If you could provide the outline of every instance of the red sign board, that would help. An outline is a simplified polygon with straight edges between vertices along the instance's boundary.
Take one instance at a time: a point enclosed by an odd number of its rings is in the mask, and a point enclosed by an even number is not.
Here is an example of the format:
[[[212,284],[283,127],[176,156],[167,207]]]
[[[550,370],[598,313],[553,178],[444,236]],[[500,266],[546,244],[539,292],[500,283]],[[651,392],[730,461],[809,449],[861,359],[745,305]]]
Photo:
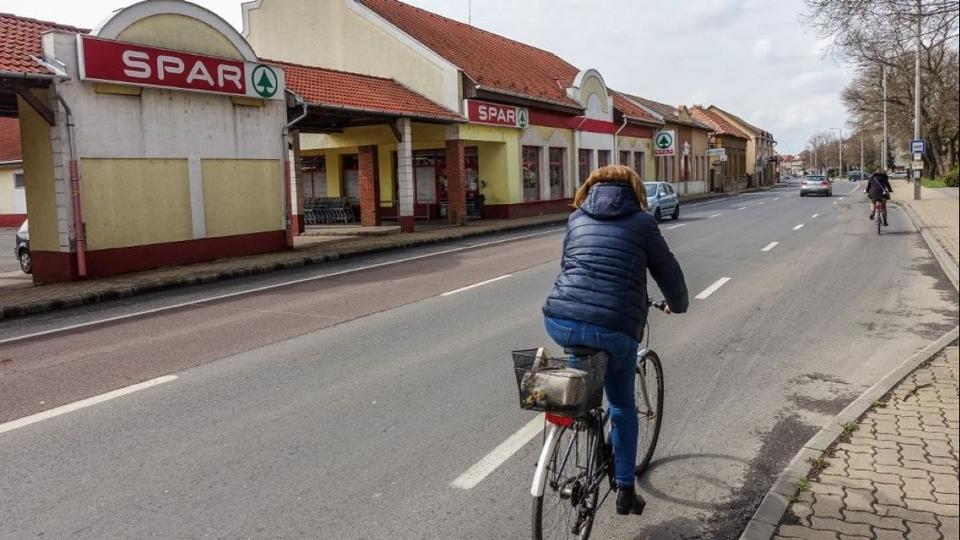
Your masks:
[[[266,65],[122,42],[81,35],[79,39],[80,75],[82,79],[140,86],[145,86],[254,97],[262,99],[282,99],[282,71]]]
[[[527,109],[523,108],[480,101],[472,100],[468,100],[468,117],[470,121],[480,123],[512,127],[526,127],[529,121],[529,117]]]

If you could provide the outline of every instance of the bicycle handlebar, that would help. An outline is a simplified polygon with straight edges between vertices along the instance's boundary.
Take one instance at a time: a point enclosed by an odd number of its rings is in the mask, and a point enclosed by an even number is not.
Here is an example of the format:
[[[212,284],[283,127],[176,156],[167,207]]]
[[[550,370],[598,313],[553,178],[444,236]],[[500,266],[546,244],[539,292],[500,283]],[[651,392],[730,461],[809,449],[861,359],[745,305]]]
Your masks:
[[[667,307],[667,304],[665,300],[654,301],[648,300],[648,307],[654,307],[659,310],[664,312]]]

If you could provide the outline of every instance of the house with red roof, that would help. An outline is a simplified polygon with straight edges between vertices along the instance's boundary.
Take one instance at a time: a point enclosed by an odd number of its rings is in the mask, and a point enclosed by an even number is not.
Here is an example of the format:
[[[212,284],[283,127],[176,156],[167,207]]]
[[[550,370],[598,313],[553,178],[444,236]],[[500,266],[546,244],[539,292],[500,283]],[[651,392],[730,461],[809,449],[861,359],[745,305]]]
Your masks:
[[[14,118],[8,118],[0,117],[0,227],[19,227],[27,217],[25,191],[25,178],[23,174],[19,122]]]
[[[747,187],[748,183],[746,151],[750,136],[741,130],[723,116],[710,109],[696,105],[689,109],[691,117],[697,121],[711,127],[710,142],[711,149],[722,149],[723,154],[712,158],[711,164],[713,177],[710,184],[720,191],[736,191]]]
[[[577,187],[593,169],[604,164],[623,163],[653,177],[651,139],[664,120],[608,88],[601,74],[593,69],[582,69],[549,52],[395,0],[259,0],[243,3],[244,37],[266,58],[393,80],[465,119],[462,123],[445,127],[413,119],[409,128],[413,155],[408,167],[403,156],[406,128],[395,126],[331,126],[323,131],[300,129],[300,150],[305,164],[302,191],[361,199],[364,192],[379,192],[374,221],[399,218],[403,229],[411,228],[410,212],[415,219],[447,219],[459,223],[467,216],[514,217],[566,211]],[[377,169],[377,180],[364,188],[363,169]],[[364,147],[376,158],[372,165],[364,165]]]

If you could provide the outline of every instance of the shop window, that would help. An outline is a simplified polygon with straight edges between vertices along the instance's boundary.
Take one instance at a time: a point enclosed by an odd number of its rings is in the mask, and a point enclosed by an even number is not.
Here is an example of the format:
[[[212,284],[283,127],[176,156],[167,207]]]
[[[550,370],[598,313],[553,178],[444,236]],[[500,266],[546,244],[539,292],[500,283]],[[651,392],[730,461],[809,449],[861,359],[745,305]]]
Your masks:
[[[540,147],[532,146],[522,146],[523,201],[534,201],[539,200],[540,178]]]
[[[358,154],[350,154],[342,156],[341,167],[342,175],[341,188],[342,186],[341,196],[346,197],[356,204],[359,204],[360,198],[359,173],[359,159]]]
[[[305,157],[302,161],[301,167],[302,193],[305,199],[312,198],[327,197],[326,180],[326,161],[324,157],[309,158]]]
[[[610,164],[611,150],[598,150],[597,155],[598,153],[598,168],[606,166]]]
[[[578,154],[578,169],[579,183],[581,184],[585,182],[589,176],[592,170],[592,150],[588,149],[579,149]]]
[[[432,153],[426,153],[416,152],[413,157],[413,161],[415,188],[415,201],[419,204],[433,204],[437,202],[437,187],[438,179],[440,175],[438,169],[437,156]]]
[[[619,164],[625,166],[629,167],[630,165],[629,161],[630,161],[630,151],[619,151]]]
[[[645,156],[644,152],[634,152],[634,169],[642,180],[645,178]]]
[[[14,173],[14,189],[21,189],[25,188],[25,177],[24,173]]]
[[[550,199],[558,199],[563,198],[563,194],[565,178],[564,172],[565,168],[565,148],[549,148],[549,167]]]

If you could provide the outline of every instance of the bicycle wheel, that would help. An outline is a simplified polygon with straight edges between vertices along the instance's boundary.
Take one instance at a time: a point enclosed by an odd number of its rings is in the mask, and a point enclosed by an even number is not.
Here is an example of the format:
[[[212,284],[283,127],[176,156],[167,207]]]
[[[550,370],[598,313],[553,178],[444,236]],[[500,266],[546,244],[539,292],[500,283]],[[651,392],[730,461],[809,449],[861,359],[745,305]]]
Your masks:
[[[595,429],[581,426],[580,431],[575,427],[562,429],[547,468],[546,485],[542,496],[533,498],[533,540],[588,539],[591,532],[599,495],[599,481],[591,481],[597,474],[601,456]]]
[[[877,234],[880,235],[882,227],[882,219],[883,217],[882,212],[882,208],[878,204],[875,214],[876,214],[875,219],[877,230]]]
[[[658,440],[663,414],[662,406],[664,398],[663,372],[660,360],[657,354],[652,351],[647,351],[644,356],[638,359],[635,387],[636,405],[638,420],[637,465],[636,473],[638,477],[645,472],[651,460]]]

